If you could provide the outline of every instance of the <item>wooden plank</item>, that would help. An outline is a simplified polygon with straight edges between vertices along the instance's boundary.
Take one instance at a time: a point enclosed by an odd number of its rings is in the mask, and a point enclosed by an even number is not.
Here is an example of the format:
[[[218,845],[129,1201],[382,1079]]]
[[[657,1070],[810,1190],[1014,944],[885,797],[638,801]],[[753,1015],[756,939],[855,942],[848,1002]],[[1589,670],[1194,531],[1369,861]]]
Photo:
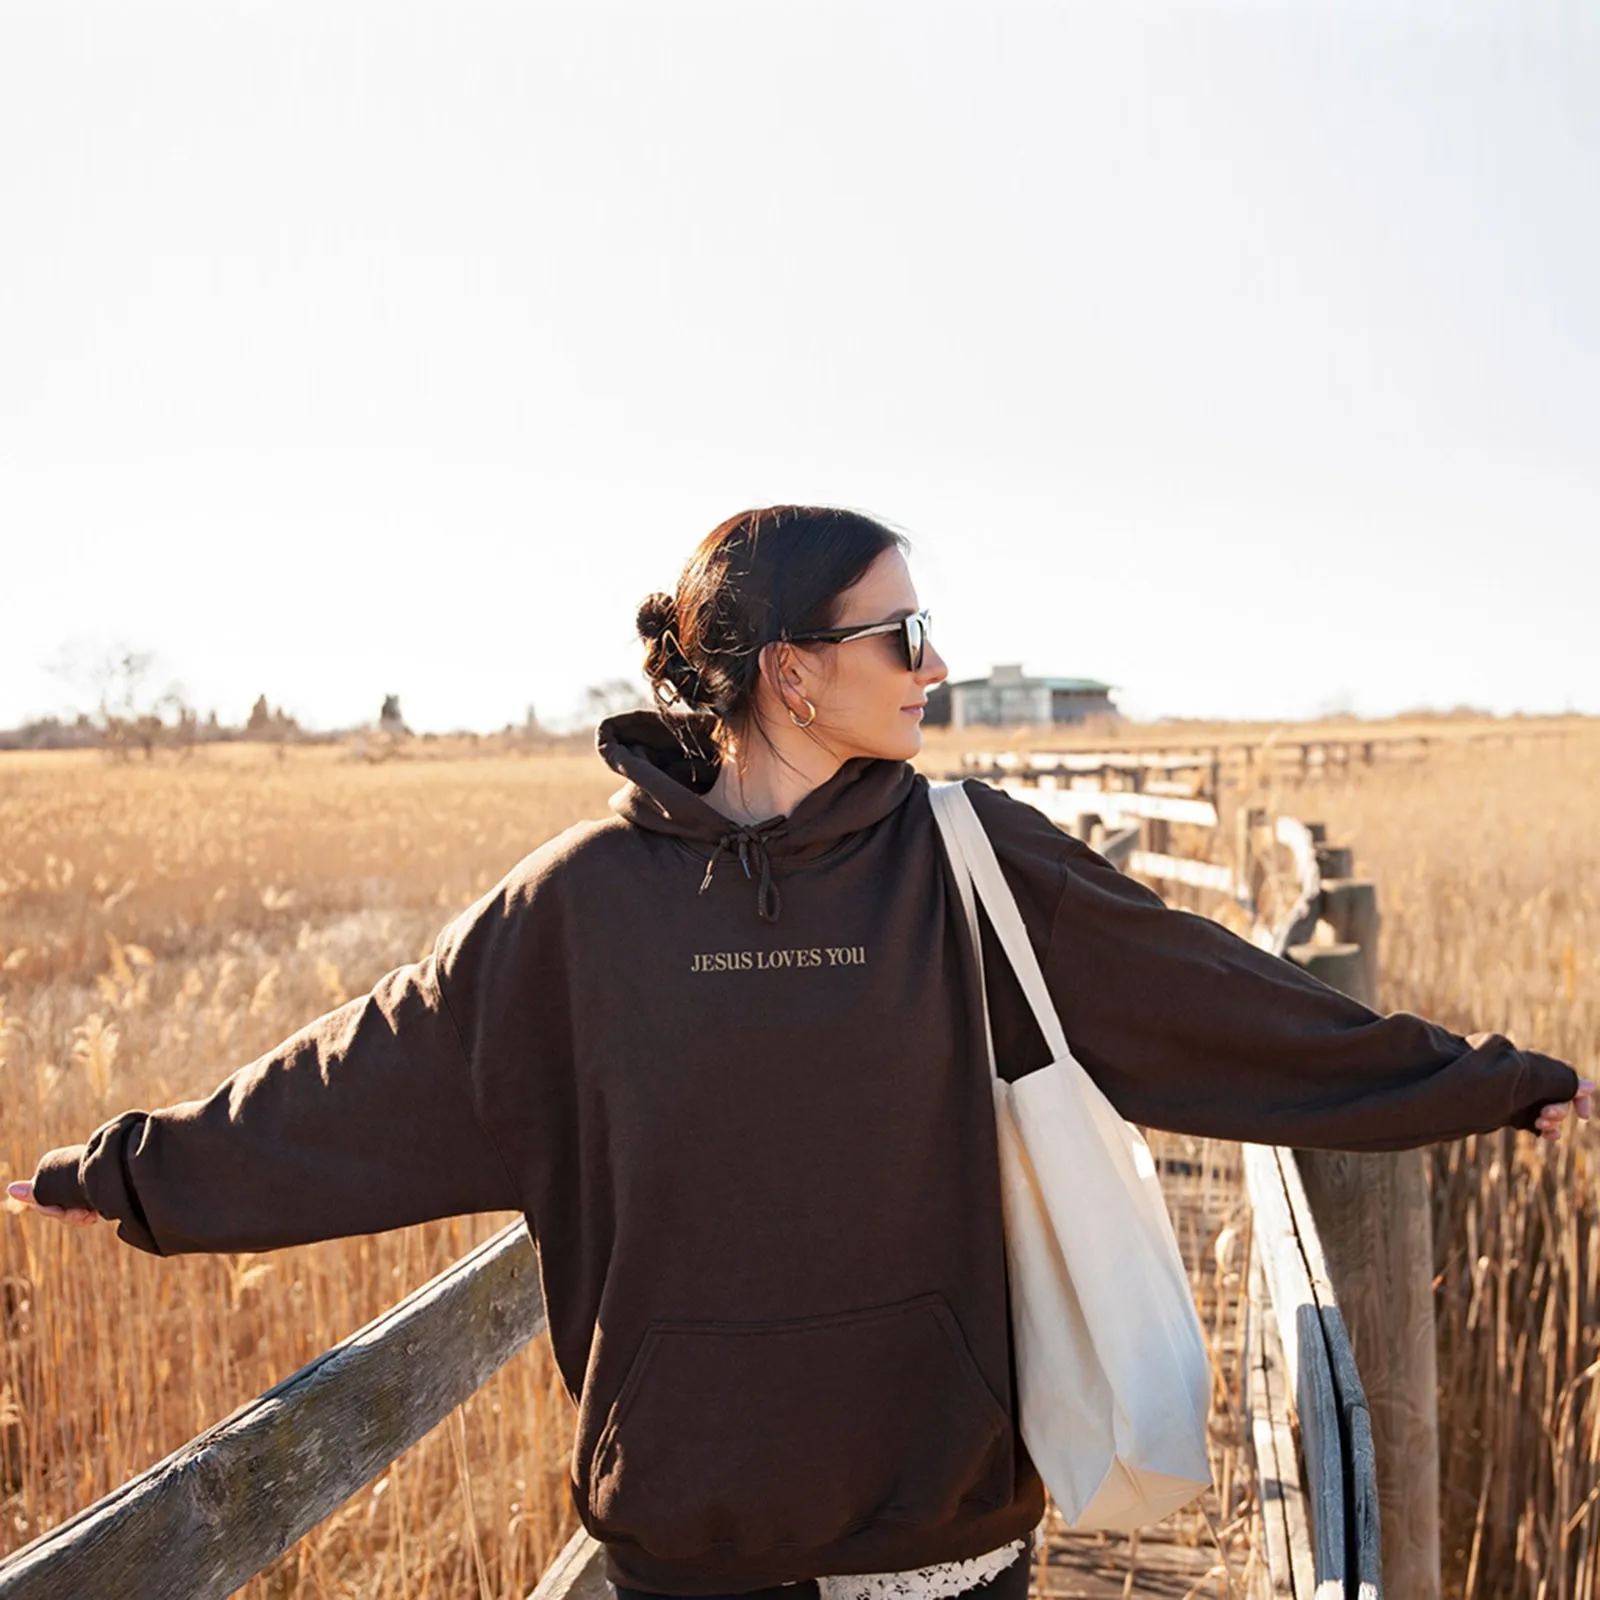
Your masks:
[[[1370,1414],[1339,1307],[1324,1305],[1319,1309],[1339,1408],[1345,1459],[1344,1505],[1347,1535],[1346,1570],[1348,1576],[1346,1590],[1349,1600],[1382,1600],[1380,1525],[1376,1462]]]
[[[1247,1314],[1247,1421],[1255,1460],[1257,1486],[1271,1596],[1313,1600],[1315,1585],[1310,1531],[1305,1512],[1305,1488],[1293,1433],[1283,1351],[1266,1284],[1259,1246],[1252,1239]]]
[[[1347,1566],[1344,1454],[1339,1407],[1313,1275],[1321,1272],[1320,1250],[1306,1237],[1310,1214],[1286,1151],[1247,1143],[1243,1148],[1246,1178],[1252,1204],[1254,1237],[1259,1241],[1265,1279],[1284,1353],[1286,1375],[1300,1429],[1316,1584],[1343,1583]],[[1333,1302],[1323,1272],[1318,1287]],[[1308,1261],[1308,1244],[1315,1261]]]
[[[1289,848],[1295,860],[1298,883],[1297,898],[1271,930],[1270,949],[1283,956],[1290,946],[1308,940],[1318,918],[1321,887],[1321,875],[1317,859],[1315,827],[1290,816],[1279,816],[1275,822],[1274,835],[1278,842]]]
[[[1317,1302],[1340,1414],[1346,1464],[1345,1512],[1349,1541],[1350,1600],[1381,1600],[1383,1590],[1378,1460],[1367,1393],[1326,1254],[1327,1244],[1315,1199],[1305,1186],[1308,1161],[1319,1163],[1330,1156],[1358,1162],[1372,1157],[1348,1152],[1292,1152],[1276,1151],[1291,1211],[1308,1222],[1298,1230],[1309,1281]],[[1393,1477],[1404,1480],[1413,1475],[1424,1484],[1425,1494],[1411,1497],[1402,1509],[1410,1518],[1402,1543],[1433,1544],[1433,1566],[1412,1567],[1420,1588],[1403,1590],[1408,1599],[1437,1593],[1437,1547],[1437,1441],[1420,1440],[1412,1458],[1395,1455]],[[1400,1215],[1405,1207],[1379,1205],[1376,1216]],[[1427,1336],[1431,1358],[1431,1298]],[[1428,1366],[1429,1399],[1431,1404],[1432,1362]]]
[[[1339,1307],[1322,1308],[1335,1386],[1339,1393],[1346,1448],[1346,1510],[1350,1541],[1351,1582],[1347,1586],[1349,1600],[1382,1600],[1381,1522],[1377,1484],[1377,1459],[1369,1410]]]
[[[1021,771],[1079,773],[1109,769],[1121,771],[1180,771],[1209,765],[1212,758],[1207,750],[1183,755],[1118,751],[1026,751],[968,751],[961,754],[962,765],[970,773],[975,769],[991,769],[1004,772]]]
[[[1354,1589],[1355,1600],[1383,1600],[1380,1521],[1376,1454],[1368,1410],[1362,1406],[1352,1408],[1349,1414],[1351,1429],[1350,1448],[1352,1489],[1349,1516],[1353,1525]]]
[[[1322,824],[1307,823],[1289,815],[1280,815],[1274,821],[1274,834],[1278,842],[1289,848],[1294,855],[1303,889],[1309,892],[1313,885],[1320,885],[1321,874],[1316,851]]]
[[[1131,855],[1127,870],[1138,875],[1231,893],[1234,886],[1234,872],[1231,867],[1148,851],[1136,851]]]
[[[1095,788],[1049,789],[1008,778],[999,780],[996,786],[1017,798],[1032,804],[1056,821],[1070,821],[1082,812],[1095,812],[1110,822],[1133,817],[1149,817],[1215,827],[1217,822],[1216,808],[1210,801]]]
[[[580,1525],[545,1572],[527,1600],[615,1600],[616,1591],[606,1575],[603,1545]]]
[[[1030,1593],[1034,1600],[1180,1600],[1223,1595],[1226,1582],[1216,1570],[1217,1554],[1211,1543],[1187,1544],[1169,1534],[1167,1523],[1138,1530],[1136,1539],[1123,1535],[1072,1534],[1047,1538],[1042,1563],[1037,1556]]]
[[[543,1329],[545,1322],[537,1259],[523,1221],[512,1224],[354,1334],[124,1485],[0,1563],[2,1600],[73,1600],[130,1593],[128,1575],[136,1573],[139,1600],[195,1600],[232,1594],[442,1420]]]

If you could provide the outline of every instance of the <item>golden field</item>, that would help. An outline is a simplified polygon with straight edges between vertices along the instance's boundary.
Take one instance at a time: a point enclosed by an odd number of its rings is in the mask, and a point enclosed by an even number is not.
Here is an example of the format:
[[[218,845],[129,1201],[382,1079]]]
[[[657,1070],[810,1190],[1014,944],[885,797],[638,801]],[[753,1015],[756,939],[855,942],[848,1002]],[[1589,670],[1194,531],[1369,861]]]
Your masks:
[[[1433,1210],[1445,1594],[1471,1600],[1593,1600],[1600,1590],[1600,1199],[1594,1149],[1597,1127],[1553,1147],[1511,1132],[1429,1147]],[[1437,746],[1425,761],[1305,787],[1282,807],[1328,821],[1331,839],[1355,847],[1357,873],[1377,881],[1382,920],[1380,1007],[1427,1015],[1462,1033],[1485,1028],[1567,1061],[1592,1080],[1600,1080],[1600,728],[1593,722],[1561,738]]]
[[[114,764],[88,753],[0,756],[0,1168],[25,1177],[44,1148],[80,1139],[116,1111],[190,1097],[429,945],[438,927],[538,843],[580,817],[600,814],[619,780],[590,753],[480,753],[368,763],[335,748],[208,747],[188,759]],[[118,1243],[109,1225],[79,1230],[18,1214],[0,1219],[0,1553],[18,1547],[161,1457],[383,1310],[513,1218],[473,1217],[254,1257],[152,1258]],[[1506,739],[1471,741],[1478,725],[1449,720],[1425,759],[1385,762],[1248,796],[1326,823],[1381,889],[1384,1008],[1417,1010],[1459,1030],[1492,1027],[1595,1073],[1600,1014],[1595,988],[1600,907],[1600,725],[1498,724]],[[1600,1229],[1588,1149],[1499,1136],[1433,1150],[1448,1595],[1593,1597],[1600,1472]],[[564,1486],[572,1409],[540,1342],[242,1592],[253,1596],[524,1596],[576,1524]],[[1236,1199],[1206,1211],[1204,1246],[1222,1230],[1215,1275],[1197,1286],[1218,1338],[1219,1438],[1229,1435],[1239,1256]],[[1229,1561],[1202,1592],[1242,1594],[1249,1574],[1247,1474],[1230,1459],[1211,1516]],[[944,771],[955,737],[931,729],[924,766]],[[1187,728],[1117,735],[1118,746],[1200,735]]]

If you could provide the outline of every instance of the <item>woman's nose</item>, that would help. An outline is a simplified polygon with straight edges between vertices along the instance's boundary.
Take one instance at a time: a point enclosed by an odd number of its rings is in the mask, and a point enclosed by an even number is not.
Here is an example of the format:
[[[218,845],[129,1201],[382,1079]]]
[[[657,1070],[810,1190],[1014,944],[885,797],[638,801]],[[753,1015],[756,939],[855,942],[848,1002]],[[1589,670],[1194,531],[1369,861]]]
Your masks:
[[[930,639],[926,645],[922,665],[914,674],[917,681],[930,686],[944,680],[948,675],[948,666]]]

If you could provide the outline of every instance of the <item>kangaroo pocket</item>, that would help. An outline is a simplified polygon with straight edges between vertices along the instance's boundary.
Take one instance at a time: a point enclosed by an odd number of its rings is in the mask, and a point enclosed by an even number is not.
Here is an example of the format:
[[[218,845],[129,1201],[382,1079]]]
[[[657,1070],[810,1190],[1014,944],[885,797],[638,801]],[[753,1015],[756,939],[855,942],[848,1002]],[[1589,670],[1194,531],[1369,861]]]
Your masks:
[[[687,1558],[718,1545],[750,1556],[781,1547],[815,1549],[879,1520],[936,1525],[954,1518],[962,1507],[993,1509],[1008,1503],[1012,1490],[1011,1420],[987,1386],[947,1301],[937,1290],[891,1305],[782,1321],[654,1321],[649,1324],[592,1451],[588,1502],[600,1537],[632,1541],[662,1558]]]

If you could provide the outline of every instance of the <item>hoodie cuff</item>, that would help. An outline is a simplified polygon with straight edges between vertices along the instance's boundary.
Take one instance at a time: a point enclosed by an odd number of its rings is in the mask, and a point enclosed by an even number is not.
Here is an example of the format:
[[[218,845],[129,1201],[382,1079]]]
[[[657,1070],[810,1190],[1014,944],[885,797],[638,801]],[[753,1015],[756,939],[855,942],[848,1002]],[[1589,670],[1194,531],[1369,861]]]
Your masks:
[[[1508,1119],[1508,1125],[1523,1131],[1536,1132],[1536,1119],[1544,1105],[1571,1101],[1577,1093],[1580,1077],[1573,1068],[1558,1059],[1532,1051],[1518,1051],[1523,1066],[1514,1093],[1512,1114]]]
[[[33,1179],[35,1201],[41,1205],[84,1210],[94,1209],[83,1186],[81,1175],[81,1161],[86,1149],[85,1145],[78,1144],[50,1150],[39,1160]]]

